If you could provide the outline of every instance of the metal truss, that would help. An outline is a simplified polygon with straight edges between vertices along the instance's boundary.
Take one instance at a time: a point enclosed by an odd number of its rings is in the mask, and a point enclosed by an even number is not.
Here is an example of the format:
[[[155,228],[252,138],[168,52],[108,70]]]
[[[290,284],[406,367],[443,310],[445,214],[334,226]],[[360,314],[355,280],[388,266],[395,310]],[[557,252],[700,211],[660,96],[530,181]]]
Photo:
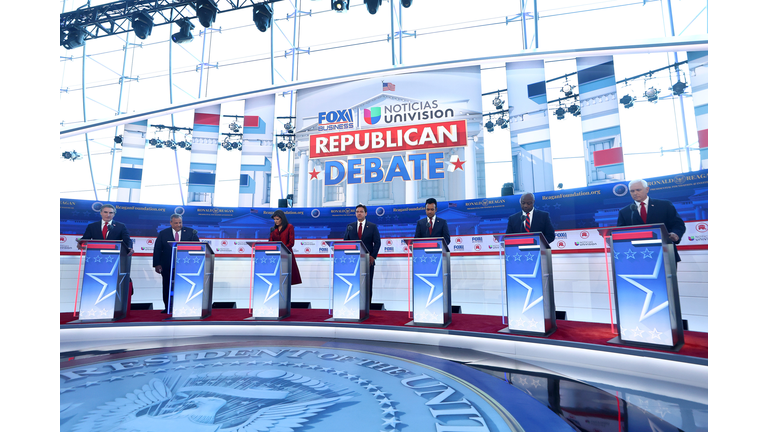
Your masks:
[[[132,31],[131,19],[135,12],[147,12],[153,20],[155,26],[169,24],[184,18],[195,18],[197,15],[195,7],[196,0],[124,0],[88,8],[81,8],[74,11],[60,14],[60,28],[81,27],[84,31],[86,40],[126,33]],[[265,0],[261,1],[249,0],[221,0],[217,2],[218,14],[251,7],[259,3],[272,3],[283,0]]]

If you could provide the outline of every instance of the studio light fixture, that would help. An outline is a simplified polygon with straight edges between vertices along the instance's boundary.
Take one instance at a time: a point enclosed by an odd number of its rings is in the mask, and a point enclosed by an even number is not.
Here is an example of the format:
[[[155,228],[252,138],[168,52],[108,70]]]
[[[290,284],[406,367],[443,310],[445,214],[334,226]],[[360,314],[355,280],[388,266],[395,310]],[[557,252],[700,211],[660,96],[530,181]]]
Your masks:
[[[253,20],[255,24],[259,31],[264,32],[270,28],[273,15],[273,10],[270,4],[265,3],[261,3],[254,6],[253,11]]]
[[[686,83],[679,81],[677,83],[672,86],[673,96],[678,96],[684,93],[686,88],[688,87],[687,83]]]
[[[81,157],[77,152],[73,150],[74,151],[65,151],[62,153],[62,157],[66,160],[72,160],[73,162]]]
[[[237,124],[236,120],[229,124],[229,129],[234,133],[239,133],[239,132],[241,129],[241,125]]]
[[[494,131],[494,123],[492,119],[489,119],[485,124],[485,126],[486,130],[490,133]]]
[[[497,94],[497,96],[493,99],[492,103],[497,110],[499,110],[503,108],[504,101],[501,99],[499,94]]]
[[[411,0],[401,0],[401,5],[406,8],[410,7],[411,6],[413,1]]]
[[[172,41],[178,44],[187,43],[193,40],[194,36],[192,35],[192,31],[195,27],[187,17],[183,19],[175,22],[180,28],[179,32],[172,35]]]
[[[123,142],[123,136],[121,135],[117,135],[119,136],[115,136],[114,139],[115,144],[122,144]]]
[[[292,134],[294,133],[294,128],[291,122],[290,121],[284,125],[284,129],[285,129],[287,133]]]
[[[66,37],[62,37],[64,41],[60,44],[67,49],[72,49],[80,47],[84,45],[85,31],[81,28],[76,26],[72,26],[65,29]]]
[[[658,90],[653,87],[649,87],[644,93],[644,95],[648,101],[649,102],[657,103],[658,99],[659,90]]]
[[[368,11],[371,15],[376,14],[382,2],[382,0],[364,0],[365,3]]]
[[[332,6],[332,10],[339,12],[347,12],[349,9],[349,1],[347,0],[331,0]]]
[[[573,104],[568,107],[568,112],[574,116],[579,116],[581,112],[580,111],[580,106],[576,104]]]
[[[558,120],[561,120],[565,118],[565,116],[566,110],[561,106],[555,110],[554,114]]]
[[[634,104],[635,98],[629,95],[624,95],[619,101],[622,105],[623,103],[624,108],[631,108]]]
[[[573,95],[573,87],[566,81],[565,85],[563,86],[561,90],[565,95],[567,97]]]
[[[198,20],[203,27],[208,28],[215,22],[216,16],[218,10],[216,4],[211,0],[198,0],[195,5],[195,9],[197,13]]]
[[[131,21],[132,27],[136,36],[137,37],[142,40],[147,39],[145,38],[151,34],[154,24],[153,20],[149,13],[145,11],[136,11],[132,16]]]

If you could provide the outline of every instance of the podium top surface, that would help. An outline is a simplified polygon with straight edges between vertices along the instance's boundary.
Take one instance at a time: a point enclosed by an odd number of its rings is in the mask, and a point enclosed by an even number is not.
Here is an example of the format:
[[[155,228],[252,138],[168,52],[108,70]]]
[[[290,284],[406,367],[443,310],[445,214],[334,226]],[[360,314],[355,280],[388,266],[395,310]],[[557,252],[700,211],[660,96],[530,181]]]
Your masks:
[[[167,242],[173,247],[175,245],[205,245],[206,251],[214,255],[215,255],[214,251],[213,250],[208,242],[200,241],[179,241],[171,240]]]
[[[422,238],[407,238],[403,239],[408,245],[412,245],[416,242],[438,242],[440,246],[436,245],[433,247],[441,247],[444,251],[448,252],[450,251],[443,237],[424,237]]]
[[[663,223],[658,223],[656,224],[633,225],[625,226],[620,226],[606,227],[598,228],[598,233],[603,237],[611,235],[616,231],[629,230],[656,229],[660,229],[664,238],[668,235],[666,227]]]
[[[359,244],[360,250],[366,254],[370,254],[370,253],[364,243],[360,240],[339,240],[335,241],[329,241],[331,248],[335,250],[336,248],[336,244],[342,244],[344,243],[349,244]]]
[[[529,239],[532,237],[539,237],[539,245],[540,245],[547,249],[551,249],[551,248],[543,233],[538,231],[536,232],[522,233],[506,234],[502,235],[502,239],[505,241],[508,239]]]

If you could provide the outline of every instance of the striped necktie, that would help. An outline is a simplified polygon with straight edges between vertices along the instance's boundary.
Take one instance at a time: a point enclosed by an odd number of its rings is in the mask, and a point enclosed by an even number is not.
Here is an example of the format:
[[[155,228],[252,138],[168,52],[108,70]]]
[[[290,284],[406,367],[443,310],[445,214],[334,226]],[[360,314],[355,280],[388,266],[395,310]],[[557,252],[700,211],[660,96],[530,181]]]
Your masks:
[[[531,225],[530,224],[530,213],[526,213],[525,228],[526,232],[530,232]]]

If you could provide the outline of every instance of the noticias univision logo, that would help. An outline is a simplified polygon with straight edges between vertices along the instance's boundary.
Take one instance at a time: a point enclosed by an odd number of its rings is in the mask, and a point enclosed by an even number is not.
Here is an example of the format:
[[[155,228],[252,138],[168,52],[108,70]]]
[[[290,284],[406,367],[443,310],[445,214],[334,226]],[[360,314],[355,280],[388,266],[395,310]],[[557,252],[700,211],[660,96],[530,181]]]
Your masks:
[[[381,107],[373,107],[364,109],[364,120],[367,124],[372,125],[376,124],[380,121],[381,117]]]

